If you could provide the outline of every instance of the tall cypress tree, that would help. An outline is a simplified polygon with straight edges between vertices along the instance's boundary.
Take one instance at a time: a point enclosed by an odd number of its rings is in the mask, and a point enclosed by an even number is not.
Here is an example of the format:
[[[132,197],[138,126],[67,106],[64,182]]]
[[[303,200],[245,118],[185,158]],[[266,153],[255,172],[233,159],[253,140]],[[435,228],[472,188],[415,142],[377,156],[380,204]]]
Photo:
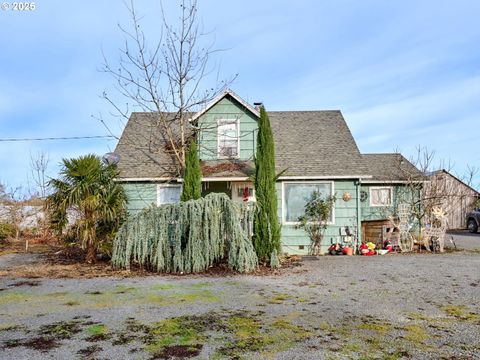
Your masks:
[[[181,201],[187,201],[193,199],[199,199],[201,196],[201,180],[202,174],[199,159],[198,157],[196,141],[192,140],[189,145],[185,161],[184,179],[183,188],[181,196]]]
[[[277,200],[275,184],[276,179],[274,142],[270,122],[265,108],[262,106],[260,110],[260,118],[258,124],[257,144],[255,162],[255,178],[254,182],[257,205],[257,211],[255,215],[254,228],[254,244],[259,260],[269,262],[273,266],[277,264],[277,255],[280,251],[280,226],[277,215]]]

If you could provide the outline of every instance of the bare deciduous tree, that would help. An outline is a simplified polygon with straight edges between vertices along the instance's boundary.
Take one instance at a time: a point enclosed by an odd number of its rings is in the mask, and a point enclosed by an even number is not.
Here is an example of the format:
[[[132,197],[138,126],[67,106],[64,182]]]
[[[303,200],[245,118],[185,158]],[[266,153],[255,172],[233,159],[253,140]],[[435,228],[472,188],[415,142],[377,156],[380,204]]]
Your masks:
[[[43,151],[41,151],[34,155],[30,153],[30,176],[33,182],[34,188],[30,190],[32,199],[37,199],[39,206],[35,207],[36,211],[35,215],[36,219],[36,224],[42,235],[45,239],[50,236],[50,228],[48,218],[47,206],[45,201],[48,194],[48,186],[47,171],[50,160],[48,154]]]
[[[403,187],[398,188],[396,195],[397,199],[396,203],[408,203],[412,216],[417,224],[421,227],[427,224],[431,224],[433,220],[432,213],[435,208],[441,208],[448,213],[454,212],[456,208],[462,204],[464,200],[471,196],[471,189],[468,188],[475,177],[477,169],[467,166],[466,174],[457,178],[469,186],[461,186],[458,181],[453,181],[444,174],[450,173],[453,166],[452,162],[440,161],[439,166],[435,166],[435,152],[423,147],[418,146],[416,150],[415,154],[409,159],[411,163],[419,169],[423,176],[407,172],[400,162],[396,167],[401,170],[403,176],[406,180]]]
[[[32,196],[37,196],[41,198],[41,199],[45,199],[47,195],[48,182],[47,177],[47,169],[50,161],[48,155],[44,151],[40,151],[40,152],[34,155],[30,153],[30,175],[34,184],[35,188],[33,192]]]
[[[116,90],[128,101],[123,107],[104,91],[103,98],[113,106],[116,115],[126,120],[132,110],[152,113],[153,131],[162,139],[152,143],[163,144],[163,148],[151,151],[163,151],[169,154],[178,166],[173,176],[179,175],[185,166],[185,155],[189,138],[195,130],[189,123],[190,115],[212,100],[227,85],[225,81],[216,81],[216,85],[202,91],[206,77],[215,69],[209,68],[209,61],[212,54],[217,51],[212,46],[205,43],[209,34],[203,33],[198,24],[196,0],[182,0],[180,4],[180,15],[178,24],[172,25],[168,19],[162,5],[160,31],[154,46],[150,46],[141,26],[141,19],[132,2],[127,7],[131,20],[131,31],[120,25],[120,30],[125,36],[125,45],[120,51],[120,59],[118,65],[111,65],[105,57],[102,70],[114,78]]]

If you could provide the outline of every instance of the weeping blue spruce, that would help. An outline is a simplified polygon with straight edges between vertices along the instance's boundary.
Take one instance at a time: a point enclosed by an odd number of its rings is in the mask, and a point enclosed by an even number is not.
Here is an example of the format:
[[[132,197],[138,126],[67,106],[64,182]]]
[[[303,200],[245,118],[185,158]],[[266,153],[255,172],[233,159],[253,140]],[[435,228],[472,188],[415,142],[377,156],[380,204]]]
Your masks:
[[[132,262],[147,270],[168,273],[192,273],[201,272],[221,262],[226,262],[231,269],[241,272],[250,272],[258,267],[258,259],[251,239],[253,219],[255,211],[251,204],[234,203],[226,194],[212,193],[203,198],[174,204],[170,204],[149,208],[129,218],[119,230],[114,241],[112,261],[113,267],[130,269]]]

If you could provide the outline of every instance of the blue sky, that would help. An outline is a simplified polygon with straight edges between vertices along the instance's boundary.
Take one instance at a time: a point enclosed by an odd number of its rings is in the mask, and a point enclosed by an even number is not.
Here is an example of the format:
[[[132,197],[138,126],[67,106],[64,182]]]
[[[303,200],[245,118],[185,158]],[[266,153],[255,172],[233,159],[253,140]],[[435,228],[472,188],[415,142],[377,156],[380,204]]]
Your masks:
[[[209,31],[216,47],[226,49],[212,58],[212,65],[218,66],[223,79],[239,74],[231,88],[249,102],[263,101],[268,110],[302,110],[341,109],[362,152],[389,152],[399,148],[406,157],[414,154],[416,146],[421,145],[435,151],[437,162],[442,159],[453,163],[453,173],[463,175],[467,165],[480,168],[479,136],[480,132],[480,51],[479,1],[372,1],[368,0],[230,1],[199,0],[199,15],[205,29]],[[95,135],[105,135],[107,130],[93,116],[101,115],[118,136],[123,126],[109,113],[113,110],[100,96],[105,90],[122,104],[122,98],[115,95],[112,78],[98,71],[102,63],[102,49],[108,59],[115,63],[123,40],[116,23],[130,24],[126,11],[119,1],[75,2],[46,0],[36,2],[36,11],[26,12],[0,11],[0,138],[20,138]],[[41,142],[0,142],[0,181],[10,186],[27,185],[30,155],[44,150],[50,157],[49,176],[55,176],[61,159],[91,152],[103,154],[114,149],[117,140],[97,140]],[[159,33],[159,1],[136,1],[136,9],[144,16],[143,23],[146,34],[153,41]],[[167,15],[173,15],[178,8],[173,0],[166,2]],[[474,185],[479,188],[480,179],[477,175]]]

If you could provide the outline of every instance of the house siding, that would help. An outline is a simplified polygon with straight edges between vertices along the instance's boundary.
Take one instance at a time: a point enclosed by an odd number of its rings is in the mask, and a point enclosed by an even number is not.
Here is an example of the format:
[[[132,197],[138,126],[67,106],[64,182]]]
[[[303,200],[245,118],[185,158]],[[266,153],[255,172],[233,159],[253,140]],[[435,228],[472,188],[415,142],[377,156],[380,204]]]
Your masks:
[[[356,226],[357,212],[357,201],[355,181],[334,181],[334,193],[336,196],[334,215],[334,224],[328,226],[325,232],[324,238],[322,243],[321,252],[326,253],[330,245],[340,240],[340,229],[349,226],[352,232]],[[277,182],[276,188],[277,190],[278,212],[278,216],[282,224],[282,251],[292,254],[304,254],[308,253],[308,247],[310,244],[310,240],[306,232],[302,229],[295,228],[295,225],[289,225],[283,224],[282,213],[284,205],[282,199],[282,182]],[[344,192],[350,193],[352,197],[347,203],[342,198]],[[303,249],[299,248],[303,245]]]
[[[362,220],[378,220],[385,219],[389,216],[393,215],[395,208],[397,204],[398,194],[398,186],[390,184],[381,184],[363,185],[362,183],[361,190],[367,192],[367,197],[365,201],[360,201],[360,204],[362,216]],[[392,204],[389,206],[370,206],[370,187],[391,187],[393,195]]]
[[[137,213],[143,209],[157,204],[157,183],[136,183],[122,183],[123,187],[128,200],[127,209],[128,213],[132,215]]]
[[[198,140],[200,160],[217,160],[217,121],[220,119],[239,119],[240,123],[240,160],[246,160],[253,159],[254,153],[256,146],[256,139],[258,124],[255,115],[244,109],[242,105],[232,98],[225,97],[199,118],[198,125],[201,130]]]
[[[334,215],[334,223],[327,227],[321,249],[322,254],[327,252],[329,246],[334,243],[340,240],[339,230],[348,225],[352,231],[355,229],[357,217],[357,200],[360,204],[360,217],[361,221],[368,220],[378,220],[387,218],[387,216],[392,215],[397,204],[398,193],[403,189],[401,185],[384,184],[393,187],[393,202],[391,206],[383,207],[370,207],[369,197],[363,202],[358,200],[356,189],[357,186],[355,180],[342,180],[340,181],[334,181],[334,193],[336,197]],[[288,225],[283,223],[283,216],[282,181],[276,182],[276,191],[278,206],[278,218],[282,226],[282,251],[292,254],[307,254],[310,240],[306,232],[302,229],[295,228],[295,225]],[[160,183],[123,183],[128,199],[128,212],[132,215],[137,213],[143,209],[150,206],[156,206],[157,200],[157,185]],[[225,182],[212,182],[208,184],[203,183],[203,196],[211,192],[224,192],[230,195],[230,186]],[[383,186],[378,184],[372,185],[368,185],[362,184],[360,189],[369,193],[370,186]],[[350,193],[352,197],[350,201],[346,202],[341,198],[345,192]]]
[[[404,185],[398,184],[362,184],[361,190],[367,192],[368,196],[366,200],[362,202],[360,202],[361,206],[362,220],[379,220],[386,219],[390,216],[394,216],[399,203],[405,200],[408,204],[412,204],[411,196],[415,196],[418,200],[420,197],[420,193],[414,195],[411,190]],[[389,206],[370,206],[370,187],[391,187],[393,190],[393,195],[392,204]]]

